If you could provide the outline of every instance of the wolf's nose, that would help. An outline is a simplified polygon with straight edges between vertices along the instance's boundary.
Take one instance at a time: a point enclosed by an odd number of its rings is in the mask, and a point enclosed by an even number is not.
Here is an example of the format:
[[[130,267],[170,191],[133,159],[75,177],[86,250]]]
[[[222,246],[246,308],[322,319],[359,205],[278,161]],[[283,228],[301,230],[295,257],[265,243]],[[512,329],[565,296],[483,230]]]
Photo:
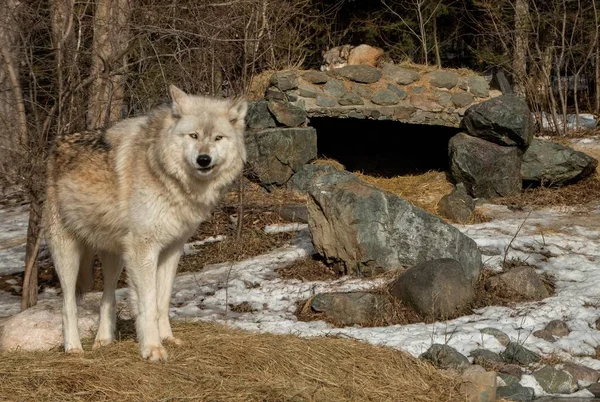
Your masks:
[[[211,162],[211,158],[209,155],[205,154],[202,154],[197,157],[197,164],[201,167],[207,167],[209,166]]]

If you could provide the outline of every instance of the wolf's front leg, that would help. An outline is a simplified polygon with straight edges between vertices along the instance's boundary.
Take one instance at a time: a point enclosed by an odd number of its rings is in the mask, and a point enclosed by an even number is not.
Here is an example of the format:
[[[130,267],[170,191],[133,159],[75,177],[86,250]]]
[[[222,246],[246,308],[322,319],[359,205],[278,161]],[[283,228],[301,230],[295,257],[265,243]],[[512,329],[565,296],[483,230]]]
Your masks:
[[[177,268],[183,249],[183,244],[177,244],[161,252],[159,259],[157,278],[158,300],[158,324],[160,339],[180,345],[181,341],[174,337],[171,328],[169,318],[169,311],[173,284]]]
[[[125,254],[126,268],[133,290],[137,295],[137,307],[136,328],[137,336],[140,346],[142,357],[151,361],[167,361],[167,353],[161,342],[158,329],[157,292],[156,286],[157,268],[159,253],[159,247],[141,239],[131,242],[126,249]]]

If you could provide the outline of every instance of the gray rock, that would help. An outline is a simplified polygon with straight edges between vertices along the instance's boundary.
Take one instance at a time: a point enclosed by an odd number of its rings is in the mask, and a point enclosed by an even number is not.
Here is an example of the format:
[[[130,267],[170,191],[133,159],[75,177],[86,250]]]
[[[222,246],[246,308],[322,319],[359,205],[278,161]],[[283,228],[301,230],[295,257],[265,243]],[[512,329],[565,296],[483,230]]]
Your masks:
[[[421,93],[425,91],[425,88],[423,87],[416,87],[411,89],[411,93],[416,94],[417,94]]]
[[[518,365],[516,364],[512,364],[504,363],[504,364],[497,366],[497,370],[502,374],[506,374],[520,379],[522,376],[523,372],[522,368]]]
[[[513,401],[530,401],[534,400],[535,396],[534,389],[530,387],[524,387],[519,383],[498,387],[496,395],[498,398],[502,398]]]
[[[355,82],[364,83],[370,84],[378,81],[382,76],[382,72],[376,68],[366,65],[348,65],[341,68],[335,69],[334,71],[343,77]]]
[[[567,184],[575,182],[589,176],[595,172],[598,162],[595,158],[566,146],[548,141],[538,139],[534,139],[529,147],[523,156],[523,160],[521,171],[525,185],[561,186]]]
[[[327,82],[323,87],[324,92],[328,95],[333,97],[338,98],[344,95],[347,91],[347,90],[344,84],[340,81],[336,79],[331,79],[327,81]]]
[[[327,74],[323,73],[323,72],[311,70],[306,72],[301,75],[302,79],[313,84],[323,84],[327,82],[329,78],[328,78]]]
[[[470,279],[465,276],[464,269],[458,261],[446,258],[423,262],[409,269],[398,277],[390,286],[390,294],[406,305],[411,307],[421,315],[438,319],[447,319],[455,317],[457,313],[466,308],[473,299],[474,295],[474,290]]]
[[[474,100],[474,96],[468,93],[460,92],[453,95],[452,94],[451,100],[454,105],[459,108],[466,107],[472,104]]]
[[[540,360],[540,356],[536,353],[515,342],[510,342],[504,351],[499,354],[505,362],[513,364],[514,363],[522,365],[527,365],[538,362]]]
[[[520,193],[522,187],[521,172],[521,155],[518,148],[501,146],[463,133],[460,133],[450,139],[449,144],[450,170],[455,182],[464,183],[469,194],[476,198],[493,198],[514,195]]]
[[[577,384],[572,375],[566,371],[558,369],[552,366],[545,366],[542,368],[534,372],[533,375],[545,392],[553,394],[569,394],[573,392],[577,389]]]
[[[472,215],[475,209],[475,202],[468,194],[463,183],[458,183],[451,193],[442,197],[438,204],[438,213],[454,222],[464,224],[471,222]]]
[[[569,362],[564,364],[563,369],[572,375],[575,382],[576,383],[581,386],[586,386],[597,382],[600,378],[600,372],[594,369],[585,366],[572,363]]]
[[[481,76],[471,76],[467,78],[467,84],[469,87],[469,91],[474,95],[481,98],[489,96],[489,85],[485,78]]]
[[[416,108],[421,110],[433,112],[438,112],[443,109],[441,105],[435,101],[431,99],[427,94],[415,94],[411,96],[410,101],[411,105]]]
[[[389,85],[388,83],[387,89],[393,92],[397,95],[400,100],[406,99],[407,95],[407,93],[402,89],[395,85],[390,83]]]
[[[315,128],[275,128],[256,132],[247,132],[246,137],[246,145],[248,153],[248,163],[254,175],[263,186],[282,185],[286,183],[294,173],[298,171],[303,165],[317,158],[317,137]]]
[[[325,314],[329,318],[345,326],[358,325],[366,325],[382,319],[389,308],[390,304],[389,298],[382,294],[378,294],[363,292],[351,292],[347,293],[324,293],[314,296],[311,302],[311,308],[316,312]]]
[[[458,82],[458,76],[456,73],[448,71],[434,71],[427,74],[430,84],[436,87],[441,88],[445,88],[450,89],[456,86]]]
[[[528,107],[524,99],[513,95],[503,95],[474,105],[466,110],[462,123],[470,135],[490,141],[500,145],[509,146],[516,146],[523,150],[527,149],[533,137],[533,119]]]
[[[478,366],[471,366],[465,370],[461,377],[460,391],[465,397],[465,401],[476,402],[495,402],[497,389],[496,378],[496,373],[492,371],[486,372],[484,368],[472,369]]]
[[[437,91],[437,103],[443,107],[447,107],[452,106],[451,98],[452,96],[450,93],[446,92],[439,91],[438,93]]]
[[[365,119],[365,115],[362,114],[362,113],[355,111],[351,111],[348,113],[348,117],[350,118],[361,119]]]
[[[485,285],[488,290],[500,289],[507,289],[515,293],[528,300],[540,300],[550,296],[549,292],[540,277],[536,272],[534,268],[527,266],[513,267],[507,272],[490,278]]]
[[[268,88],[265,93],[265,99],[270,100],[275,100],[286,101],[286,94],[275,88]]]
[[[306,122],[307,114],[305,110],[299,107],[293,105],[287,102],[274,100],[270,100],[268,103],[268,108],[278,122],[283,125],[290,127],[297,127],[305,124]]]
[[[352,84],[352,90],[355,92],[360,96],[364,98],[369,99],[373,96],[374,91],[369,87],[365,85],[359,84]]]
[[[419,74],[415,71],[410,69],[396,66],[392,64],[386,64],[382,70],[384,77],[389,80],[393,81],[398,84],[405,85],[410,84],[419,79]]]
[[[370,101],[375,104],[383,106],[387,106],[394,105],[398,103],[400,99],[393,91],[387,89],[378,90],[372,97]]]
[[[328,96],[317,96],[316,99],[316,103],[318,106],[325,107],[333,107],[338,106],[338,103],[336,99],[332,97]]]
[[[299,86],[298,87],[298,92],[299,96],[305,97],[308,98],[315,98],[319,95],[322,95],[323,93],[321,89],[315,85],[303,82],[300,82]]]
[[[599,398],[600,398],[600,383],[596,383],[589,385],[586,389],[594,395],[594,397]]]
[[[508,387],[510,385],[520,384],[520,378],[515,376],[503,373],[498,373],[498,377],[500,377]]]
[[[476,349],[470,353],[470,357],[472,357],[475,364],[481,364],[480,361],[488,364],[483,365],[488,365],[491,363],[502,363],[503,361],[499,354],[485,349]]]
[[[276,123],[274,117],[269,111],[268,106],[268,102],[264,100],[259,101],[249,102],[248,107],[248,111],[246,117],[246,123],[249,128],[254,129],[258,129],[271,128],[276,127]]]
[[[550,333],[555,336],[560,337],[568,336],[570,332],[570,330],[568,326],[564,321],[560,320],[552,320],[546,325],[544,329]]]
[[[543,339],[549,342],[555,342],[556,340],[552,334],[548,331],[544,329],[540,330],[537,330],[532,333],[532,335],[538,338]]]
[[[503,346],[507,346],[510,342],[510,338],[502,331],[492,327],[487,327],[480,330],[481,333],[490,335],[495,337]]]
[[[284,219],[288,221],[293,222],[308,223],[308,211],[306,205],[302,204],[285,204],[277,209],[277,213]],[[297,172],[294,176],[299,173]]]
[[[297,71],[284,71],[282,72],[277,72],[272,75],[270,79],[270,83],[282,91],[286,91],[294,89],[298,87]]]
[[[308,190],[308,188],[311,184],[314,181],[320,176],[327,174],[333,174],[338,170],[330,165],[323,165],[305,164],[299,168],[290,180],[291,188],[296,191],[300,193],[305,194]]]
[[[338,103],[343,106],[352,105],[363,105],[364,103],[361,97],[355,93],[353,92],[348,92],[345,94],[340,98],[339,97]]]
[[[421,359],[431,362],[436,367],[442,369],[463,369],[470,366],[469,360],[455,349],[447,345],[441,344],[433,344],[429,349],[420,356]]]
[[[334,172],[316,178],[309,188],[308,194],[309,224],[316,250],[330,262],[341,261],[348,270],[364,274],[370,274],[410,266],[429,260],[441,258],[453,258],[461,263],[469,280],[476,281],[481,268],[481,256],[475,242],[454,227],[393,194],[384,191],[361,180],[347,172]]]

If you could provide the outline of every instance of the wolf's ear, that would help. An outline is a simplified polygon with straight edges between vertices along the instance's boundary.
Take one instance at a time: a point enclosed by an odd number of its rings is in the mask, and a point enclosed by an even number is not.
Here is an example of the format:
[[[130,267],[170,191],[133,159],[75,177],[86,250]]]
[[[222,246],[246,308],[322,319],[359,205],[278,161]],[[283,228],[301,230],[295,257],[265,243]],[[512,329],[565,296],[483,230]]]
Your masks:
[[[229,109],[228,114],[229,120],[233,126],[238,127],[243,127],[245,117],[247,112],[248,106],[247,102],[243,99],[238,99],[233,102]]]
[[[174,85],[169,85],[169,92],[172,102],[172,111],[174,117],[180,117],[182,114],[184,106],[188,99],[188,95],[183,91],[178,88]]]

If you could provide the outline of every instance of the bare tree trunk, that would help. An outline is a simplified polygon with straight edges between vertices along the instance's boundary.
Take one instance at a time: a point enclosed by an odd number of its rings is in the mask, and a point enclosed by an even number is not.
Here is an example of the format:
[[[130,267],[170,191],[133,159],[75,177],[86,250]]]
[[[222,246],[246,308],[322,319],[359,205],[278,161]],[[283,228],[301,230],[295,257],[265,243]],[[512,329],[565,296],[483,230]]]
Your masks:
[[[93,128],[101,127],[121,118],[124,95],[125,74],[110,74],[112,70],[118,69],[123,70],[126,64],[126,58],[125,53],[127,49],[129,39],[129,31],[128,27],[130,18],[131,6],[130,0],[98,0],[94,17],[94,35],[93,40],[92,63],[90,75],[96,77],[91,87],[88,114],[88,127]]]
[[[515,0],[515,44],[513,54],[513,61],[512,65],[514,77],[513,88],[514,92],[520,95],[524,96],[524,83],[527,77],[527,54],[529,27],[529,7],[528,0]]]
[[[438,68],[442,67],[441,63],[441,59],[439,45],[438,41],[437,24],[437,19],[434,15],[433,19],[433,36],[434,46],[436,61]]]
[[[0,137],[0,164],[5,175],[15,166],[9,162],[24,151],[22,147],[26,146],[27,130],[25,115],[25,111],[19,79],[19,68],[18,59],[20,36],[19,14],[22,7],[20,0],[6,0],[0,3]]]
[[[25,270],[22,290],[21,307],[22,311],[37,304],[38,298],[38,275],[37,260],[41,241],[43,233],[42,226],[42,204],[40,199],[32,198],[30,206],[26,251],[25,264]]]
[[[595,63],[595,114],[598,118],[600,115],[600,45],[597,44]]]

